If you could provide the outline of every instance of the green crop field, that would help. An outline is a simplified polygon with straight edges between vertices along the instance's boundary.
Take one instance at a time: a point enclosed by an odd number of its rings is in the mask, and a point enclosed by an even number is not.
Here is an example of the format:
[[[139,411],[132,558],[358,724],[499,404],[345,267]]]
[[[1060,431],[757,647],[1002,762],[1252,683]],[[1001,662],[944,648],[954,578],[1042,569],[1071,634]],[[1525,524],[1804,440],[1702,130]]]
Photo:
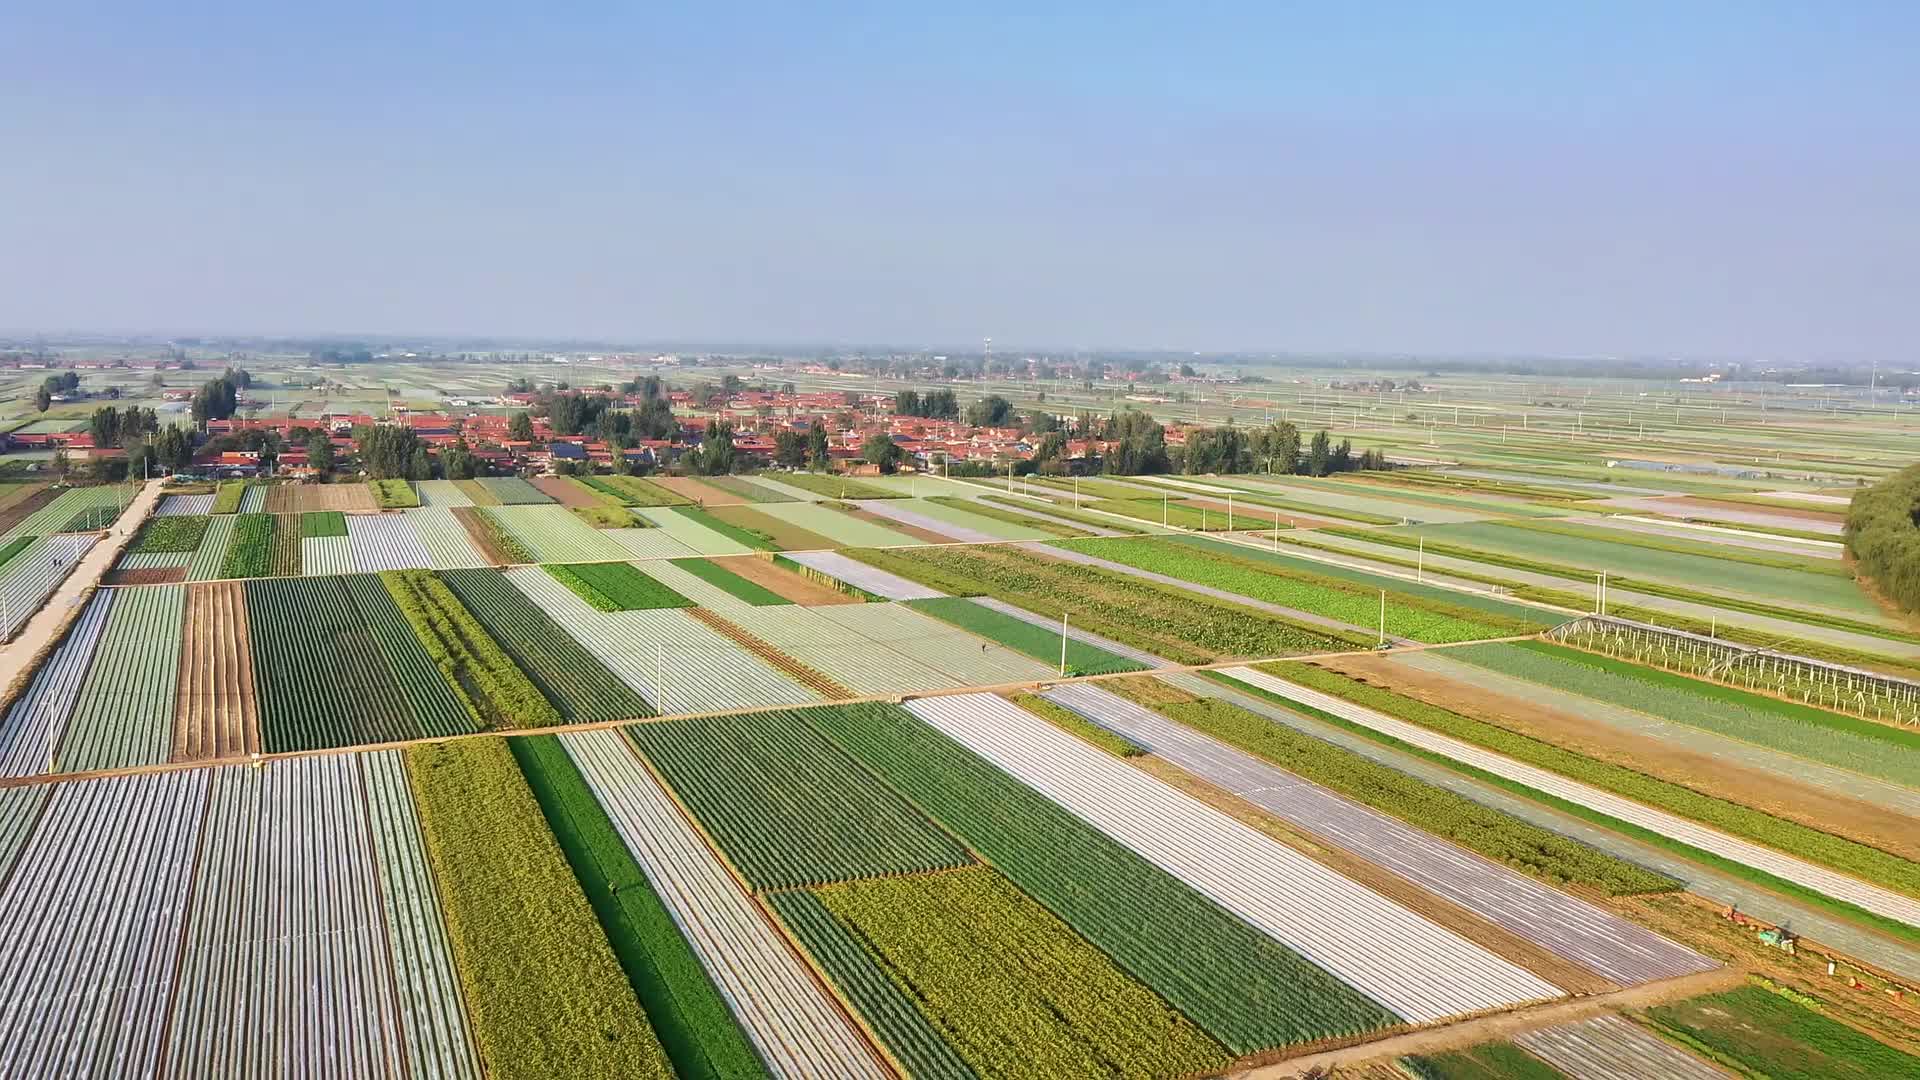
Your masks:
[[[1066,674],[1074,675],[1106,674],[1142,670],[1142,664],[1069,637],[1062,651],[1062,634],[1057,630],[1038,626],[982,606],[963,596],[907,601],[908,606],[1044,662],[1058,663],[1064,654]]]
[[[598,721],[653,716],[652,708],[500,572],[485,567],[444,570],[438,575],[567,722]]]
[[[1397,1022],[1392,1014],[1008,775],[897,707],[868,704],[798,710],[798,714],[982,857],[1017,886],[1235,1053],[1372,1031]],[[1163,947],[1168,939],[1183,942],[1177,951]]]
[[[440,579],[424,570],[382,571],[380,581],[478,728],[497,730],[516,727],[541,727],[561,724],[562,717]]]
[[[221,578],[248,578],[269,576],[273,568],[274,538],[277,516],[263,513],[237,515],[224,562],[219,572]]]
[[[671,564],[753,606],[779,606],[791,604],[790,600],[729,570],[724,563],[702,558],[671,559]]]
[[[599,611],[608,612],[694,606],[693,602],[654,578],[643,573],[628,562],[572,564],[545,564],[544,569],[553,577]]]
[[[1850,1027],[1759,986],[1747,986],[1729,992],[1647,1009],[1648,1018],[1663,1032],[1741,1070],[1743,1075],[1766,1077],[1770,1080],[1880,1080],[1884,1078],[1920,1076],[1920,1059],[1876,1041]]]
[[[408,766],[427,852],[440,886],[449,934],[476,1042],[491,1077],[526,1077],[672,1078],[674,1071],[592,909],[506,744],[497,738],[410,747]]]
[[[791,714],[759,714],[750,727],[725,719],[692,719],[637,725],[626,731],[698,818],[734,866],[757,888],[774,889],[962,866],[972,861],[967,851],[852,762],[815,729]]]
[[[129,550],[139,553],[192,552],[199,548],[211,523],[207,515],[173,515],[152,518],[145,525]]]

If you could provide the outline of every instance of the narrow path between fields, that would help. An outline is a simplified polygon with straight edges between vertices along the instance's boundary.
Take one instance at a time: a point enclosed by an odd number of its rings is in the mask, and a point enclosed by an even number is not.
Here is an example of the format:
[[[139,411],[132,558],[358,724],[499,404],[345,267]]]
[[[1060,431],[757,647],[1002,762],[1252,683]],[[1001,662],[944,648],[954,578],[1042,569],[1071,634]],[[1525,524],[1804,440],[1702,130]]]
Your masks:
[[[34,664],[44,650],[59,637],[71,612],[97,585],[157,506],[163,493],[163,479],[154,479],[147,482],[110,529],[81,559],[66,578],[27,622],[15,638],[0,648],[0,687],[8,687]]]

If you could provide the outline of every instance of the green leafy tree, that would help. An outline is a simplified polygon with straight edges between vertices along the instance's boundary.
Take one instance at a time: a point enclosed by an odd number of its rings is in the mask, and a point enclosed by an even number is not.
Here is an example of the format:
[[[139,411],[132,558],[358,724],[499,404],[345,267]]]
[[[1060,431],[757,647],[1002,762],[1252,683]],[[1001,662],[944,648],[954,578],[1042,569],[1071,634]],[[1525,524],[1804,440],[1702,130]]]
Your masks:
[[[810,425],[807,435],[807,444],[806,459],[811,468],[817,471],[826,471],[831,469],[829,438],[823,421],[817,420]]]
[[[862,447],[862,458],[869,463],[877,465],[884,474],[893,474],[905,454],[887,433],[876,433],[865,440]]]
[[[774,433],[774,463],[780,466],[797,469],[805,466],[808,454],[808,441],[806,436],[799,432],[789,429],[781,429]]]
[[[731,422],[723,419],[714,419],[708,426],[702,443],[694,456],[696,471],[705,475],[725,475],[731,473],[735,458],[733,439],[734,430]]]
[[[998,395],[990,395],[970,404],[967,409],[967,420],[970,425],[977,427],[1003,427],[1011,424],[1014,414],[1013,406],[1007,399]]]
[[[510,419],[508,427],[508,439],[514,441],[533,441],[534,433],[530,414],[523,410],[514,413]]]
[[[324,478],[330,474],[335,466],[336,456],[330,433],[319,429],[311,434],[308,443],[309,464]]]
[[[408,479],[419,481],[433,478],[433,469],[430,455],[427,447],[423,444],[416,444],[410,458],[407,475]]]
[[[36,411],[43,413],[49,409],[52,403],[52,391],[44,384],[36,390],[34,401]]]
[[[1332,454],[1328,432],[1323,429],[1312,437],[1306,459],[1306,470],[1309,475],[1316,477],[1326,476],[1332,465]]]
[[[476,475],[475,461],[469,445],[463,436],[457,438],[442,451],[442,470],[445,478],[450,480],[471,479]]]

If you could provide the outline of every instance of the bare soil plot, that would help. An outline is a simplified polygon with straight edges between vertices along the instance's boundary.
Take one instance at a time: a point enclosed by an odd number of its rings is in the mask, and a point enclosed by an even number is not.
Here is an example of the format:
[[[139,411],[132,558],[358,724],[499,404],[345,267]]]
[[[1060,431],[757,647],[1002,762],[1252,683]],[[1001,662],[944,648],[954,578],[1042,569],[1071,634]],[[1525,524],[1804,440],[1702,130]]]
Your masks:
[[[745,505],[751,502],[748,498],[692,477],[651,476],[647,478],[649,483],[657,485],[708,507]]]
[[[30,516],[55,500],[59,493],[45,486],[20,485],[34,489],[24,494],[14,493],[12,500],[0,508],[0,534],[10,530]]]
[[[497,542],[493,531],[476,507],[453,507],[450,512],[465,530],[471,542],[491,564],[498,566],[512,565],[515,561]]]
[[[188,590],[176,704],[176,720],[171,760],[181,762],[243,757],[259,751],[258,715],[243,582],[233,581],[193,587]]]
[[[827,537],[782,520],[743,503],[738,505],[707,506],[708,513],[724,522],[765,535],[781,547],[788,550],[807,550],[836,549],[843,546]]]
[[[734,556],[712,561],[735,575],[759,585],[799,605],[813,606],[864,603],[859,597],[810,580],[778,566],[770,559],[753,556]]]
[[[263,510],[272,513],[300,513],[322,511],[361,512],[370,513],[378,509],[372,493],[364,483],[342,484],[279,484],[267,488]]]
[[[597,495],[568,477],[555,476],[531,478],[531,484],[559,504],[566,507],[602,507],[608,504],[608,499]]]
[[[154,567],[112,570],[103,576],[101,584],[112,586],[135,586],[179,583],[185,581],[188,570],[185,566],[171,567]]]
[[[1666,741],[1637,736],[1568,711],[1557,710],[1372,656],[1339,656],[1317,662],[1323,666],[1377,686],[1602,760],[1682,785],[1693,790],[1841,836],[1910,859],[1920,859],[1920,829],[1913,817],[1794,779],[1737,764]]]

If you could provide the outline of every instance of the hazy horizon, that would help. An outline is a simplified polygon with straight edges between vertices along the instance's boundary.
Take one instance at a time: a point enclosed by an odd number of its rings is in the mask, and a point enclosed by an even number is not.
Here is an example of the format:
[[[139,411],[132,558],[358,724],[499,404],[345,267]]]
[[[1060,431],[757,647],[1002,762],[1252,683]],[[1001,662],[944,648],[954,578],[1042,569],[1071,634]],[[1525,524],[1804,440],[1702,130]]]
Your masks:
[[[0,327],[229,335],[963,346],[989,336],[1006,347],[1436,356],[1657,357],[1912,364],[1920,271],[1920,75],[1904,53],[1920,25],[1911,5],[1617,5],[1572,12],[1496,3],[1336,12],[1256,6],[1135,12],[1072,4],[1038,16],[973,6],[963,14],[744,5],[695,13],[347,3],[322,10],[149,10],[132,4],[0,14],[0,134],[13,157],[0,182]]]

